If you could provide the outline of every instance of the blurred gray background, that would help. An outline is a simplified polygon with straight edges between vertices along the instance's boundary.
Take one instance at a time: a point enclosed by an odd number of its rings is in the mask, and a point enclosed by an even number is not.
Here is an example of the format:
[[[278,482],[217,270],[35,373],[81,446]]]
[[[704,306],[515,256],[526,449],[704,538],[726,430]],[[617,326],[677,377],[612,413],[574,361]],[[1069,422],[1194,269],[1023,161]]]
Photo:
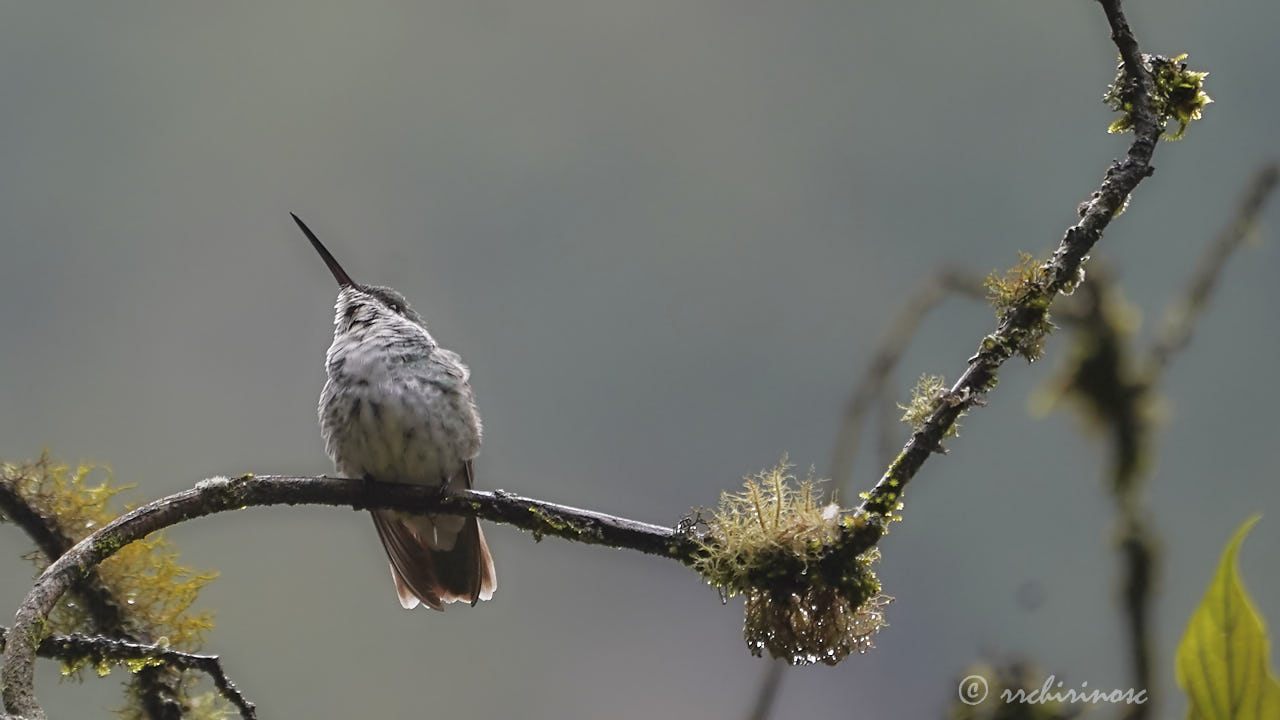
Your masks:
[[[32,459],[47,445],[59,459],[108,463],[136,502],[180,490],[211,474],[330,472],[314,414],[330,335],[334,282],[287,216],[299,212],[358,280],[396,286],[422,311],[435,335],[469,362],[487,432],[478,483],[666,524],[788,452],[801,467],[827,465],[843,400],[908,290],[944,261],[984,271],[1013,265],[1018,250],[1046,254],[1128,138],[1104,133],[1111,117],[1099,100],[1116,67],[1102,12],[1094,2],[467,2],[2,3],[0,26],[0,459]],[[198,520],[170,532],[189,564],[223,573],[202,595],[219,620],[207,643],[268,717],[740,718],[765,667],[741,642],[741,611],[672,562],[488,528],[502,582],[494,602],[441,614],[400,611],[368,516],[334,508],[274,508]],[[778,717],[939,717],[970,660],[1027,653],[1071,686],[1128,687],[1114,581],[1113,514],[1099,479],[1107,449],[1065,412],[1031,421],[1027,399],[1063,359],[1064,332],[1039,364],[1010,363],[988,407],[970,415],[949,456],[931,459],[908,494],[905,519],[882,544],[884,589],[896,597],[876,651],[837,666],[789,670]],[[1170,658],[1231,531],[1253,511],[1268,513],[1244,546],[1241,569],[1263,614],[1280,623],[1280,577],[1270,571],[1280,539],[1273,286],[1280,267],[1279,204],[1273,202],[1164,387],[1169,411],[1148,496],[1166,551],[1157,613],[1160,695],[1170,716],[1180,708]],[[1216,102],[1183,142],[1159,147],[1157,169],[1099,247],[1152,327],[1257,166],[1278,153],[1275,42],[1280,6],[1271,0],[1229,0],[1211,4],[1129,3],[1144,50],[1190,54]],[[921,371],[957,376],[993,319],[987,306],[958,299],[929,318],[889,392],[903,402]],[[116,704],[119,677],[60,688],[48,663],[38,689],[57,717],[97,717]],[[0,527],[0,606],[14,609],[29,583],[23,535]],[[881,468],[864,452],[854,485],[870,487]],[[1017,598],[1028,583],[1044,600],[1030,611]]]

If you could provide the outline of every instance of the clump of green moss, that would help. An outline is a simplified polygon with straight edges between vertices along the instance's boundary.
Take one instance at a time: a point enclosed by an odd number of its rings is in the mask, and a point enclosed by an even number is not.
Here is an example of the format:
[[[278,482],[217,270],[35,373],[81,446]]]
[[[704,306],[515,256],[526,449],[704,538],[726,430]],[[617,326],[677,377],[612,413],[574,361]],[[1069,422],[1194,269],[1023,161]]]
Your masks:
[[[1013,352],[1032,363],[1043,355],[1045,337],[1055,328],[1049,319],[1048,309],[1052,298],[1045,290],[1050,284],[1049,270],[1028,253],[1019,252],[1019,261],[1015,266],[1001,273],[994,271],[983,281],[988,293],[988,298],[1001,322],[1011,313],[1025,313],[1026,317],[1009,330],[1010,335],[1008,342]],[[1070,283],[1066,290],[1073,290],[1078,279]]]
[[[160,532],[144,539],[121,547],[97,568],[104,583],[121,604],[125,615],[141,633],[156,638],[165,637],[174,648],[187,651],[198,650],[212,624],[212,612],[191,610],[201,588],[216,577],[216,573],[194,571],[180,564],[176,550]],[[115,496],[131,487],[116,485],[106,469],[83,464],[74,469],[52,461],[46,453],[36,462],[18,466],[4,465],[0,470],[5,481],[11,483],[29,506],[44,518],[53,520],[63,535],[73,542],[77,542],[112,521],[119,513],[111,507]],[[69,594],[51,614],[48,628],[51,633],[86,632],[89,622],[85,608]],[[28,556],[41,572],[50,561],[38,552]]]
[[[878,593],[858,606],[843,594],[831,588],[810,587],[807,592],[777,596],[763,591],[748,593],[745,610],[744,635],[753,655],[761,656],[766,648],[773,657],[785,660],[793,665],[804,665],[819,662],[834,666],[854,652],[864,654],[874,648],[873,635],[886,624],[883,610],[892,599]]]
[[[1024,251],[1019,251],[1019,260],[1017,264],[1003,272],[993,271],[985,278],[983,284],[987,291],[987,300],[998,310],[1010,306],[1026,295],[1030,288],[1035,286],[1041,275],[1041,267],[1033,255]]]
[[[707,544],[707,552],[694,566],[728,598],[752,587],[752,578],[767,571],[774,555],[781,552],[803,559],[839,535],[839,507],[833,503],[821,505],[817,482],[811,476],[797,483],[785,458],[780,464],[745,479],[742,493],[723,492],[719,504],[708,523],[713,544]]]
[[[1200,119],[1205,106],[1213,102],[1204,89],[1204,80],[1208,73],[1189,70],[1183,60],[1187,57],[1185,53],[1172,58],[1156,55],[1144,55],[1143,59],[1152,76],[1154,91],[1152,102],[1159,123],[1163,126],[1170,121],[1178,121],[1178,130],[1172,134],[1164,133],[1164,138],[1170,140],[1182,139],[1191,121]],[[1132,131],[1134,123],[1132,116],[1133,79],[1129,77],[1123,62],[1120,62],[1116,77],[1103,99],[1108,106],[1123,114],[1109,126],[1108,131],[1114,133]]]
[[[833,563],[830,558],[837,557],[845,518],[836,504],[824,502],[813,475],[797,482],[785,458],[779,465],[745,479],[741,493],[723,493],[718,508],[712,513],[696,569],[726,598],[739,594],[746,595],[744,636],[753,654],[760,655],[764,650],[795,665],[821,661],[833,665],[855,651],[864,652],[871,647],[871,636],[885,624],[881,610],[888,600],[879,594],[880,584],[869,566],[879,557],[874,549],[849,562]]]
[[[180,564],[177,551],[160,532],[141,540],[118,548],[113,556],[98,565],[98,574],[116,604],[125,627],[117,632],[128,632],[140,641],[157,643],[190,652],[198,651],[213,623],[212,612],[192,610],[200,590],[218,574],[198,572]],[[116,485],[108,470],[83,463],[75,468],[55,462],[45,453],[37,461],[18,465],[0,464],[0,481],[13,489],[23,502],[41,517],[53,523],[58,533],[74,544],[118,517],[114,497],[131,486]],[[73,592],[64,596],[42,627],[43,635],[78,633],[96,634],[96,627],[84,600]],[[64,662],[63,675],[77,677],[88,667],[101,676],[110,672],[111,662],[88,656]],[[184,700],[194,706],[224,703],[215,692],[206,699],[189,694]],[[41,572],[51,561],[37,550],[26,555]],[[131,703],[119,713],[126,718],[143,717],[140,703]],[[129,669],[135,673],[154,663],[133,662]],[[194,686],[195,678],[184,678],[184,688]]]
[[[920,377],[912,391],[912,397],[907,405],[898,405],[899,409],[905,411],[900,420],[907,423],[915,430],[920,430],[932,415],[940,403],[944,401],[948,392],[948,388],[943,377],[934,375],[925,374]],[[946,433],[947,438],[958,434],[958,425],[953,423]]]

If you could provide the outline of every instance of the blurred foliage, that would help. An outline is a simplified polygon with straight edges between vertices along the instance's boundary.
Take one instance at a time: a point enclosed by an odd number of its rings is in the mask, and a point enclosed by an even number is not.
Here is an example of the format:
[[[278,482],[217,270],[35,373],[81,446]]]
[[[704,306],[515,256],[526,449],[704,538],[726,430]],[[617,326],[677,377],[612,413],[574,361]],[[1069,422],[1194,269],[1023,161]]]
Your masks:
[[[1072,305],[1071,328],[1075,337],[1056,379],[1032,396],[1032,409],[1035,414],[1043,414],[1065,400],[1072,403],[1087,428],[1108,433],[1113,454],[1111,485],[1113,491],[1129,491],[1149,464],[1150,440],[1153,425],[1160,417],[1158,398],[1152,390],[1152,379],[1141,368],[1145,366],[1134,357],[1132,339],[1141,321],[1141,311],[1127,301],[1108,273],[1099,268],[1095,279]]]

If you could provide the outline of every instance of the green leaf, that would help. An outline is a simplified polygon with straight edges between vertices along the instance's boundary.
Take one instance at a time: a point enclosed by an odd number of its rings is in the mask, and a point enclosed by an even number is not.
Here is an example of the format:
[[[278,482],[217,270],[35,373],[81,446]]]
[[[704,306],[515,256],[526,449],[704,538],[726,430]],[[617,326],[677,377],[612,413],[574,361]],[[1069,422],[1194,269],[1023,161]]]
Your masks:
[[[1255,515],[1242,524],[1224,550],[1217,572],[1200,605],[1192,616],[1177,652],[1176,662],[1177,682],[1191,700],[1187,720],[1260,720],[1264,718],[1280,718],[1280,685],[1269,669],[1269,644],[1264,624],[1238,577],[1236,561],[1240,543],[1260,517]]]

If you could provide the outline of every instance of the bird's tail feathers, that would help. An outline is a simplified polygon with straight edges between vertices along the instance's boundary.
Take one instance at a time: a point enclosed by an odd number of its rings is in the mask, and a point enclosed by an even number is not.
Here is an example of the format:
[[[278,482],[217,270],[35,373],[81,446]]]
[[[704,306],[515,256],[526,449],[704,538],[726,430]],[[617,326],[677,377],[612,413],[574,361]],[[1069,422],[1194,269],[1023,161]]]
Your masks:
[[[374,522],[387,554],[400,603],[406,609],[414,608],[420,603],[440,611],[445,603],[466,602],[475,605],[478,601],[491,599],[496,588],[496,577],[493,561],[478,522],[474,517],[415,515],[389,510],[372,511]]]

